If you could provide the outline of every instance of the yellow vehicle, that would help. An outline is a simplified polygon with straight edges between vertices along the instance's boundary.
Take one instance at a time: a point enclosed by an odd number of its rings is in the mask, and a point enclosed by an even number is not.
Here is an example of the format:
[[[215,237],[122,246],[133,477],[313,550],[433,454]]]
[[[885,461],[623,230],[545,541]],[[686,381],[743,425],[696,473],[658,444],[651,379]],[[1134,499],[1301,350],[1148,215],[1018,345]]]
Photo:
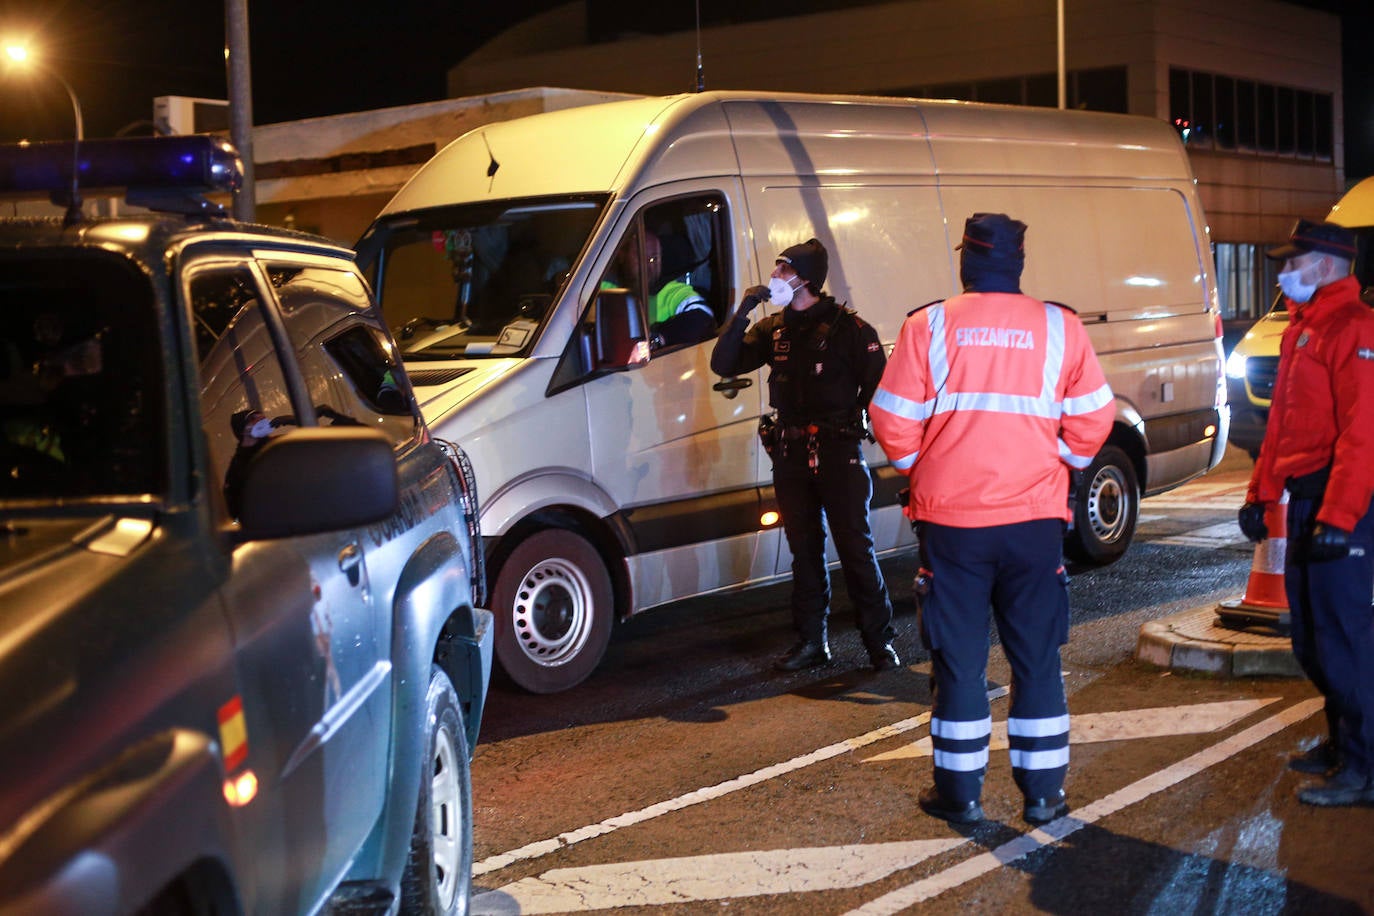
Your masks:
[[[1274,307],[1254,324],[1237,344],[1228,358],[1225,367],[1231,416],[1229,441],[1256,458],[1264,435],[1277,368],[1281,336],[1288,324],[1289,317],[1283,296],[1276,296]],[[1374,257],[1370,257],[1374,238],[1374,177],[1364,179],[1342,197],[1327,214],[1327,220],[1354,229],[1359,241],[1354,271],[1361,282],[1364,300],[1374,306]]]

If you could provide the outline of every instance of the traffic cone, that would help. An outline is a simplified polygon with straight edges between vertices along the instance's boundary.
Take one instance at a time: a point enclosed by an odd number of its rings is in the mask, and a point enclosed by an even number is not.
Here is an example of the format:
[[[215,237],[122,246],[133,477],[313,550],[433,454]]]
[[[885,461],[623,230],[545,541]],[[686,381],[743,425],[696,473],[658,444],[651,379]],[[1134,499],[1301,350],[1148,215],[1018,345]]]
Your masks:
[[[1269,626],[1285,635],[1289,632],[1290,615],[1284,583],[1284,571],[1287,541],[1286,526],[1286,510],[1289,494],[1285,491],[1279,501],[1268,504],[1265,514],[1265,523],[1269,535],[1255,547],[1251,570],[1244,595],[1240,598],[1220,602],[1217,608],[1219,624],[1226,627]]]

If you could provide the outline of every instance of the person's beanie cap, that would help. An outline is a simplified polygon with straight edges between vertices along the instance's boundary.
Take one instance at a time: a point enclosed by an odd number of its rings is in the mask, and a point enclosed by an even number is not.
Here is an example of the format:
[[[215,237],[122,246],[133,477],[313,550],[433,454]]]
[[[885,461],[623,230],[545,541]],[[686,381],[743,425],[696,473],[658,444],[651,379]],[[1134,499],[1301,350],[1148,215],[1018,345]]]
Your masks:
[[[828,273],[828,253],[824,245],[815,237],[804,242],[788,247],[776,259],[775,264],[788,263],[798,275],[817,291],[822,288]]]

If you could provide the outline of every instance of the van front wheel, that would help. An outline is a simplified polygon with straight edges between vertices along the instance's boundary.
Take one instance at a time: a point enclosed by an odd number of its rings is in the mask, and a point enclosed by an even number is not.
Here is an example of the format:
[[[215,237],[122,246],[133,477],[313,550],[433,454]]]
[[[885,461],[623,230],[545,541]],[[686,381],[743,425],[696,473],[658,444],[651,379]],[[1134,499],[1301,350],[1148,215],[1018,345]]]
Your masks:
[[[1107,445],[1101,450],[1085,473],[1074,511],[1074,528],[1066,542],[1066,550],[1073,558],[1097,566],[1108,565],[1123,556],[1132,538],[1138,517],[1140,495],[1135,468],[1127,454],[1117,446]]]
[[[609,642],[613,617],[611,578],[600,555],[588,541],[572,531],[553,529],[536,533],[519,544],[501,566],[495,585],[492,606],[496,619],[496,654],[504,670],[517,685],[533,693],[547,694],[567,690],[587,678],[599,663]]]

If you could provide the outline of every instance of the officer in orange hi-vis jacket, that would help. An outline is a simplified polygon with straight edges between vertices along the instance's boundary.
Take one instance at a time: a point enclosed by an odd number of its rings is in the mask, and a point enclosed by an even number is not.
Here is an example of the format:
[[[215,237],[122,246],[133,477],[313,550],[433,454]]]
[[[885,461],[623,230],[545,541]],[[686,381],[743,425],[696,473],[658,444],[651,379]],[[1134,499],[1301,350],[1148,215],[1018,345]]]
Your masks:
[[[906,510],[920,541],[920,635],[931,655],[935,693],[931,724],[935,784],[918,798],[923,811],[953,823],[970,824],[983,819],[980,796],[988,759],[991,720],[985,685],[990,607],[1012,670],[1012,702],[1007,727],[1013,777],[1025,798],[1024,819],[1040,825],[1068,813],[1063,787],[1068,761],[1069,719],[1058,650],[1067,640],[1069,603],[1060,547],[1069,513],[1070,469],[1086,469],[1104,442],[1114,419],[1113,396],[1081,323],[1069,308],[1020,293],[1026,225],[1003,214],[977,213],[967,220],[960,247],[963,295],[922,306],[908,316],[869,408],[875,434],[894,467],[909,474],[910,494]]]

